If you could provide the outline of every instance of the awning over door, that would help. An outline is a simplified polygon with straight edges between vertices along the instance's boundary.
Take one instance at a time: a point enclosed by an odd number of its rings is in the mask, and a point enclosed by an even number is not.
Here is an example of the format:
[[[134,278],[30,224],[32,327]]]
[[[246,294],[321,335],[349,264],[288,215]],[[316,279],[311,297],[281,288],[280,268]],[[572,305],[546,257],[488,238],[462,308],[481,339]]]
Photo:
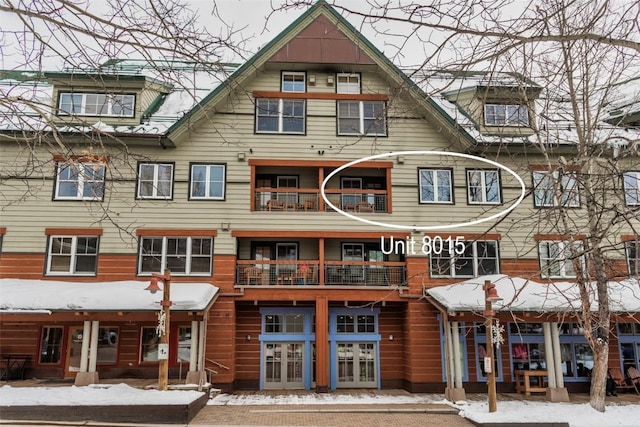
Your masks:
[[[148,287],[149,281],[85,282],[75,282],[42,280],[0,279],[0,314],[26,314],[62,312],[139,312],[159,311],[162,292],[152,294],[144,288]],[[201,282],[173,282],[171,284],[171,311],[198,312],[207,312],[219,294],[219,288],[209,283]]]
[[[448,312],[482,312],[485,307],[484,292],[482,287],[486,279],[495,284],[498,294],[503,300],[493,305],[496,311],[548,313],[573,312],[580,310],[580,302],[578,284],[571,282],[557,282],[541,283],[518,277],[513,277],[505,275],[487,275],[454,284],[425,289],[424,293],[435,303]],[[640,279],[628,279],[623,281],[611,281],[608,286],[610,303],[610,309],[612,313],[640,313]],[[596,301],[596,285],[590,284],[589,291],[592,301]],[[592,310],[597,310],[597,303],[592,303]]]

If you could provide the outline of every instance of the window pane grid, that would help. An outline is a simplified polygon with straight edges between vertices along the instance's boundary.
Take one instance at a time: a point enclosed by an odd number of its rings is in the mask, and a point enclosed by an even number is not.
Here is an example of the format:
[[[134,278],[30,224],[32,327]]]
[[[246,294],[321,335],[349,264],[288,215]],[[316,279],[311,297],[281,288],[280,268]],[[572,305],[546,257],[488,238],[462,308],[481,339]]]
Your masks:
[[[551,207],[560,205],[570,207],[580,207],[579,190],[575,174],[567,173],[560,175],[558,171],[550,172],[533,172],[534,196],[534,207]],[[556,198],[556,184],[560,195],[560,203]]]
[[[625,197],[625,201],[627,206],[640,206],[640,171],[631,171],[623,173],[623,184]]]
[[[539,243],[539,253],[540,259],[541,277],[550,278],[575,278],[576,274],[573,267],[572,255],[569,242],[563,242],[545,241]],[[574,242],[576,252],[582,252],[582,244],[579,242]]]
[[[385,136],[386,131],[385,103],[377,101],[338,101],[337,105],[338,135],[363,135],[374,136],[378,135]]]
[[[134,117],[134,95],[114,95],[94,93],[82,93],[78,94],[66,93],[61,93],[59,100],[59,111],[63,114],[70,114],[92,116]]]
[[[431,277],[477,277],[481,275],[494,274],[499,273],[499,261],[498,246],[496,241],[464,241],[465,249],[462,254],[456,254],[454,250],[454,246],[450,247],[447,242],[443,242],[441,254],[432,253],[430,257],[430,273]],[[439,249],[439,245],[433,245],[432,247]]]
[[[138,198],[151,198],[166,199],[172,196],[173,165],[169,164],[141,164],[139,168],[138,191]]]
[[[104,187],[105,165],[98,163],[59,163],[56,179],[56,200],[100,200],[103,195]]]
[[[140,246],[139,263],[139,273],[144,274],[156,272],[161,272],[165,269],[170,269],[173,274],[211,274],[211,269],[213,249],[213,238],[183,237],[142,237]]]
[[[48,266],[47,273],[54,274],[89,274],[96,273],[97,269],[98,237],[58,236],[51,236],[50,241],[48,257]]]
[[[497,171],[467,170],[468,191],[469,203],[488,204],[490,203],[495,204],[500,203],[500,190],[499,175]]]
[[[306,104],[306,100],[260,99],[256,99],[256,132],[261,133],[288,133],[303,134],[305,130],[304,127]]]
[[[420,169],[419,173],[420,181],[420,203],[448,203],[452,202],[452,193],[451,170]]]
[[[501,126],[505,125],[516,126],[527,126],[529,123],[527,105],[494,104],[485,104],[485,125]]]

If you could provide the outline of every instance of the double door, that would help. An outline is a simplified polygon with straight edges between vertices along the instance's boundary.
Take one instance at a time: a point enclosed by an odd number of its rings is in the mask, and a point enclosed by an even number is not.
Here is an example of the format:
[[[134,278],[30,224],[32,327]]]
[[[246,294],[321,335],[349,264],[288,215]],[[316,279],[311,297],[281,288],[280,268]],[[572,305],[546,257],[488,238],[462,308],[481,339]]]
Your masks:
[[[264,389],[305,389],[304,348],[304,343],[300,342],[269,342],[263,344],[263,355]]]

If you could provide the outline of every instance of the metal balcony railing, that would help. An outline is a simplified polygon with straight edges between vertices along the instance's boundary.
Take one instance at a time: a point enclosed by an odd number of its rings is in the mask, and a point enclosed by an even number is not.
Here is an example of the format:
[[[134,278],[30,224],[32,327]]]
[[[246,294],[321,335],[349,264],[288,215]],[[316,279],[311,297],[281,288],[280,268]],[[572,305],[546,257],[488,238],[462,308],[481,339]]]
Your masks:
[[[254,197],[254,210],[259,211],[270,211],[274,212],[293,211],[311,212],[326,211],[333,211],[332,207],[325,203],[318,189],[270,189],[262,188],[256,190]],[[348,212],[373,213],[388,213],[387,192],[383,190],[345,190],[327,189],[325,193],[329,201],[338,208]]]
[[[296,285],[368,286],[405,286],[406,266],[400,262],[356,262],[328,261],[321,267],[318,260],[278,261],[268,261],[238,260],[236,268],[236,284],[243,286]],[[320,281],[320,272],[322,268],[324,272],[324,283]]]

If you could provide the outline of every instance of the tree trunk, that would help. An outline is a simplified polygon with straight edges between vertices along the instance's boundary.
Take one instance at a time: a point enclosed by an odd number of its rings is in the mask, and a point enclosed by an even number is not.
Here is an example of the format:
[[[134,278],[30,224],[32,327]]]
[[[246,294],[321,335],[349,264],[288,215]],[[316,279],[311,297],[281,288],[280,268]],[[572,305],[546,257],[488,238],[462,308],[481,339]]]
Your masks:
[[[608,365],[608,344],[604,343],[603,345],[599,345],[594,348],[594,366],[591,375],[590,404],[596,411],[605,412],[605,400],[606,384]]]

